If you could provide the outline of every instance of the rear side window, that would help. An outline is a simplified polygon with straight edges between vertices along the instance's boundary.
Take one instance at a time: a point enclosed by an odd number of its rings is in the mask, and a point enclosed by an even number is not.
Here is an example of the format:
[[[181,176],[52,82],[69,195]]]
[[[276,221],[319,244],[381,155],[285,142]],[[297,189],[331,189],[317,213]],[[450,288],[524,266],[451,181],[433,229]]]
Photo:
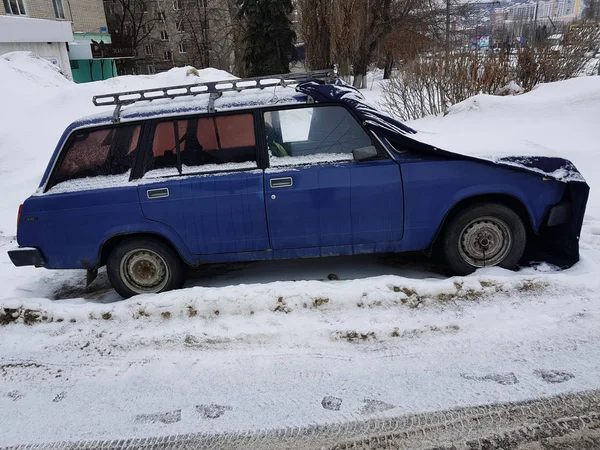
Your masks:
[[[203,171],[202,166],[228,165],[230,169],[252,168],[256,167],[256,143],[254,129],[254,120],[252,114],[237,114],[237,115],[197,118],[164,122],[160,122],[156,126],[152,143],[152,150],[146,165],[147,176],[155,176],[170,175],[180,173],[194,173]],[[227,169],[224,167],[204,167],[205,169]]]
[[[55,171],[51,187],[65,181],[81,178],[125,174],[130,170],[139,144],[140,126],[125,126],[113,128],[108,128],[90,131],[86,130],[77,131],[72,135],[64,149],[58,166]]]

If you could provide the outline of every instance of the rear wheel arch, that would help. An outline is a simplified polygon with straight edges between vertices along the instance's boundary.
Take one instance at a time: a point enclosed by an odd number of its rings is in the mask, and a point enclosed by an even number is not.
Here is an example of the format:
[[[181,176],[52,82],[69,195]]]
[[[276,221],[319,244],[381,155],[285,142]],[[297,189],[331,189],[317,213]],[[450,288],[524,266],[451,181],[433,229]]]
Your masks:
[[[173,246],[161,240],[151,237],[137,235],[135,238],[116,241],[115,247],[108,253],[106,266],[108,278],[112,287],[125,299],[135,295],[159,293],[181,288],[185,281],[185,264]]]
[[[125,233],[114,235],[104,241],[100,248],[99,267],[100,267],[105,265],[110,254],[118,245],[127,240],[140,239],[147,238],[156,240],[166,245],[177,254],[183,263],[189,266],[193,266],[194,262],[185,257],[177,246],[168,238],[158,233],[150,232],[135,232],[133,233]]]
[[[430,253],[436,253],[438,252],[441,239],[444,229],[453,217],[467,209],[480,204],[493,203],[504,205],[514,211],[520,218],[525,226],[528,237],[536,233],[531,215],[523,202],[518,198],[510,194],[481,194],[464,198],[455,203],[447,212],[438,228],[434,239],[430,248]]]

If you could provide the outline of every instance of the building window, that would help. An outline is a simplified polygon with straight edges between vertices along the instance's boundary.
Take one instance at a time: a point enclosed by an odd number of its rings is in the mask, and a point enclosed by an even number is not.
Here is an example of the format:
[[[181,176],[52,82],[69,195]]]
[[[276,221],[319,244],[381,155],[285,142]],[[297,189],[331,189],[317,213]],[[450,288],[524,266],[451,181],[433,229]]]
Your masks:
[[[158,14],[158,20],[164,21],[166,20],[166,16],[164,12],[163,11],[159,11]]]
[[[182,9],[181,0],[174,0],[173,5],[173,9],[176,10],[180,10]]]
[[[65,18],[63,5],[62,0],[54,0],[52,1],[55,15],[55,17],[59,19],[63,19]]]
[[[147,65],[147,70],[148,74],[154,74],[156,73],[154,65]]]
[[[184,22],[185,21],[181,20],[177,22],[177,31],[180,32],[184,32],[185,30]]]
[[[7,14],[22,15],[26,15],[25,5],[24,4],[24,0],[4,0],[3,3]]]
[[[153,55],[153,49],[152,45],[146,45],[145,48],[145,54],[148,55]]]
[[[144,24],[140,26],[140,32],[142,35],[147,33],[147,31],[148,29],[146,24]]]
[[[163,59],[166,61],[171,61],[172,59],[172,55],[171,51],[164,51],[163,54]]]
[[[162,30],[160,34],[160,37],[162,41],[168,41],[169,39],[167,31]]]
[[[179,45],[179,53],[187,53],[187,49],[186,44],[185,42],[181,42]]]

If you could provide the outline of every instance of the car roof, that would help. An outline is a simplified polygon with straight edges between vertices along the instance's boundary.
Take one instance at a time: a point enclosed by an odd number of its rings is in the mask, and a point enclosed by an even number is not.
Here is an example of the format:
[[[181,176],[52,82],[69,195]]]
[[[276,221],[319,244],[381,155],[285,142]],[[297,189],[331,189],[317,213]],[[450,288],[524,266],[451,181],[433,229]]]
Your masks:
[[[143,101],[122,108],[120,112],[120,123],[151,119],[168,118],[181,115],[198,114],[209,114],[209,95],[201,95]],[[214,101],[215,112],[229,111],[302,103],[306,103],[308,99],[307,95],[296,91],[293,87],[285,87],[277,86],[260,89],[252,89],[239,92],[224,92],[221,97]],[[79,119],[71,123],[67,130],[113,124],[113,113],[114,107],[104,107],[106,111]]]

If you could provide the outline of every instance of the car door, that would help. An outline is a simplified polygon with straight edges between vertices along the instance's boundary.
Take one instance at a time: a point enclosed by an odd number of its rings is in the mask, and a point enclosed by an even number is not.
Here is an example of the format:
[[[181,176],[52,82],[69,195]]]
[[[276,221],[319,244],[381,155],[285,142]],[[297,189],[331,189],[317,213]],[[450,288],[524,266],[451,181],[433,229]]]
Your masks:
[[[266,111],[264,115],[270,166],[265,172],[266,209],[272,250],[283,250],[320,247],[326,253],[357,253],[392,249],[394,244],[403,238],[403,205],[401,173],[398,164],[389,158],[380,150],[369,160],[355,161],[353,152],[360,149],[375,150],[371,137],[360,125],[349,111],[342,106],[318,105]]]
[[[213,117],[201,116],[156,122],[145,164],[144,174],[139,183],[139,196],[145,218],[166,224],[179,234],[194,254],[203,255],[260,251],[269,249],[269,244],[264,204],[263,173],[257,166],[257,152],[253,113],[217,115]]]

